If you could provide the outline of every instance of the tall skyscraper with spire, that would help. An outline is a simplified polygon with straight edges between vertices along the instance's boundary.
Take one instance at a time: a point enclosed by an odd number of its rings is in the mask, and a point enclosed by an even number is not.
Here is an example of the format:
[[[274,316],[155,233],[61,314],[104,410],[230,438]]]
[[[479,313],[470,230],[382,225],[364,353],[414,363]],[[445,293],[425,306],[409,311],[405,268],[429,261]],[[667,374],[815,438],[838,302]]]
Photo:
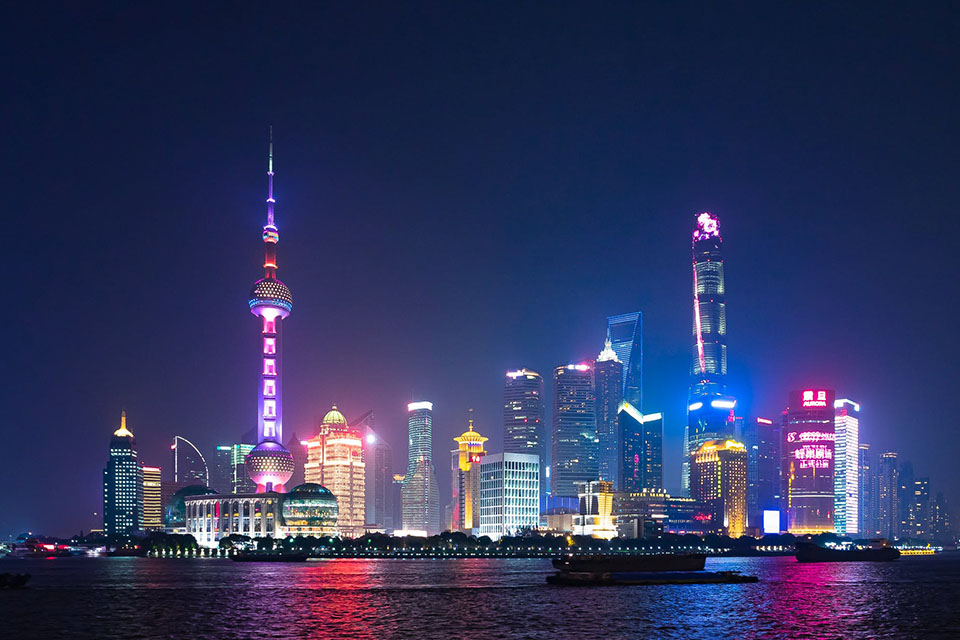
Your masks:
[[[622,398],[639,410],[642,410],[642,313],[639,311],[607,317],[607,338],[611,343],[611,348],[623,366],[622,383],[623,387]]]
[[[614,487],[620,488],[619,467],[619,455],[620,431],[618,421],[618,413],[623,397],[623,383],[625,368],[612,347],[612,342],[608,336],[603,351],[598,355],[595,365],[596,413],[599,479],[611,482]]]
[[[138,463],[134,435],[127,429],[125,410],[121,415],[121,426],[113,432],[110,444],[109,457],[103,473],[103,531],[108,534],[127,534],[137,530],[141,524],[142,494],[141,469]]]
[[[708,212],[697,214],[692,244],[693,266],[693,344],[690,388],[688,398],[688,418],[684,436],[684,459],[682,465],[682,486],[685,492],[689,491],[689,457],[709,440],[723,439],[731,435],[735,398],[726,395],[727,356],[725,290],[721,236],[718,217]]]
[[[277,278],[277,246],[279,236],[274,217],[273,164],[273,139],[271,126],[268,162],[268,179],[267,220],[262,231],[265,252],[264,277],[255,282],[250,294],[249,309],[261,322],[259,345],[261,355],[257,424],[258,445],[246,456],[247,473],[257,486],[257,492],[274,491],[283,492],[285,483],[292,477],[294,466],[293,456],[282,443],[281,356],[281,323],[292,312],[292,295],[289,288]]]

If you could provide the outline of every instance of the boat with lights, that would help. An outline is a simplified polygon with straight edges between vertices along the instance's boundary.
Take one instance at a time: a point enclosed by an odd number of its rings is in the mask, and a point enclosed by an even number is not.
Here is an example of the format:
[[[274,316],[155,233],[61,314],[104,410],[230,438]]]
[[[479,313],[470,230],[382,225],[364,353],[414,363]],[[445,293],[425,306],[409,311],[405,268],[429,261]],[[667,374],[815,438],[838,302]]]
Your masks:
[[[570,556],[553,559],[553,567],[563,573],[636,573],[659,572],[702,571],[705,566],[706,554],[693,553],[695,554],[666,554],[622,555],[617,554]]]
[[[814,562],[839,562],[890,561],[895,560],[901,556],[900,551],[893,547],[885,540],[877,540],[866,546],[849,544],[829,546],[820,546],[810,542],[797,541],[796,546],[796,557],[799,562],[809,563]]]

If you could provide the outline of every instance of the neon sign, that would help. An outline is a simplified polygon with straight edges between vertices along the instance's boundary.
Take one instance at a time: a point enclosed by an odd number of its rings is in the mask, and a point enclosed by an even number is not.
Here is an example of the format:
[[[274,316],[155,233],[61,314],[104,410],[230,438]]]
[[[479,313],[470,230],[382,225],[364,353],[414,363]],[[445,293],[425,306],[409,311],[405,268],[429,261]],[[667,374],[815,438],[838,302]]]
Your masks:
[[[818,445],[804,445],[794,451],[794,457],[798,462],[799,469],[826,469],[830,468],[830,464],[833,457],[833,449],[827,445],[820,444]]]
[[[835,434],[831,433],[816,431],[807,431],[805,432],[789,432],[786,439],[788,443],[797,442],[808,442],[831,441],[835,441]]]
[[[470,459],[471,463],[480,463],[481,459],[481,456],[477,455],[471,455]]]
[[[806,390],[802,392],[802,407],[827,407],[827,392],[824,390],[815,391],[811,390]]]

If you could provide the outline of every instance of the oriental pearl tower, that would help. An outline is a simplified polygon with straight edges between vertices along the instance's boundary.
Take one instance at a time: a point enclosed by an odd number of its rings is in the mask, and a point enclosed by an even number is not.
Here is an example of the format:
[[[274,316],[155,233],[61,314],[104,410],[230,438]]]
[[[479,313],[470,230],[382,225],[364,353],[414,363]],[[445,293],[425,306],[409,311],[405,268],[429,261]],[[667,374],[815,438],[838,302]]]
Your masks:
[[[258,397],[258,444],[246,457],[246,471],[257,487],[257,493],[273,491],[282,493],[294,470],[294,457],[282,444],[281,359],[281,322],[292,312],[292,296],[288,287],[276,277],[277,266],[276,251],[279,235],[274,221],[273,168],[273,143],[271,126],[269,149],[268,172],[267,222],[263,227],[262,238],[265,246],[264,277],[255,282],[250,294],[249,310],[262,321],[259,342],[261,351]]]

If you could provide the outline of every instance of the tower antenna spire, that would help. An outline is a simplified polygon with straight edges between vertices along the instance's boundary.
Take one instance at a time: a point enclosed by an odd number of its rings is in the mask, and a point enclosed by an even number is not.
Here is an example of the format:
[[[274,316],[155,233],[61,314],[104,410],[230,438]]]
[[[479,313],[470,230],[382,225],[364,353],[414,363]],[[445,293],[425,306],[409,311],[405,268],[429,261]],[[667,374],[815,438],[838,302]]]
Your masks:
[[[269,127],[269,140],[268,163],[268,173],[267,226],[274,226],[274,207],[275,201],[273,191],[273,178],[274,174],[273,167],[273,129],[271,124]]]

